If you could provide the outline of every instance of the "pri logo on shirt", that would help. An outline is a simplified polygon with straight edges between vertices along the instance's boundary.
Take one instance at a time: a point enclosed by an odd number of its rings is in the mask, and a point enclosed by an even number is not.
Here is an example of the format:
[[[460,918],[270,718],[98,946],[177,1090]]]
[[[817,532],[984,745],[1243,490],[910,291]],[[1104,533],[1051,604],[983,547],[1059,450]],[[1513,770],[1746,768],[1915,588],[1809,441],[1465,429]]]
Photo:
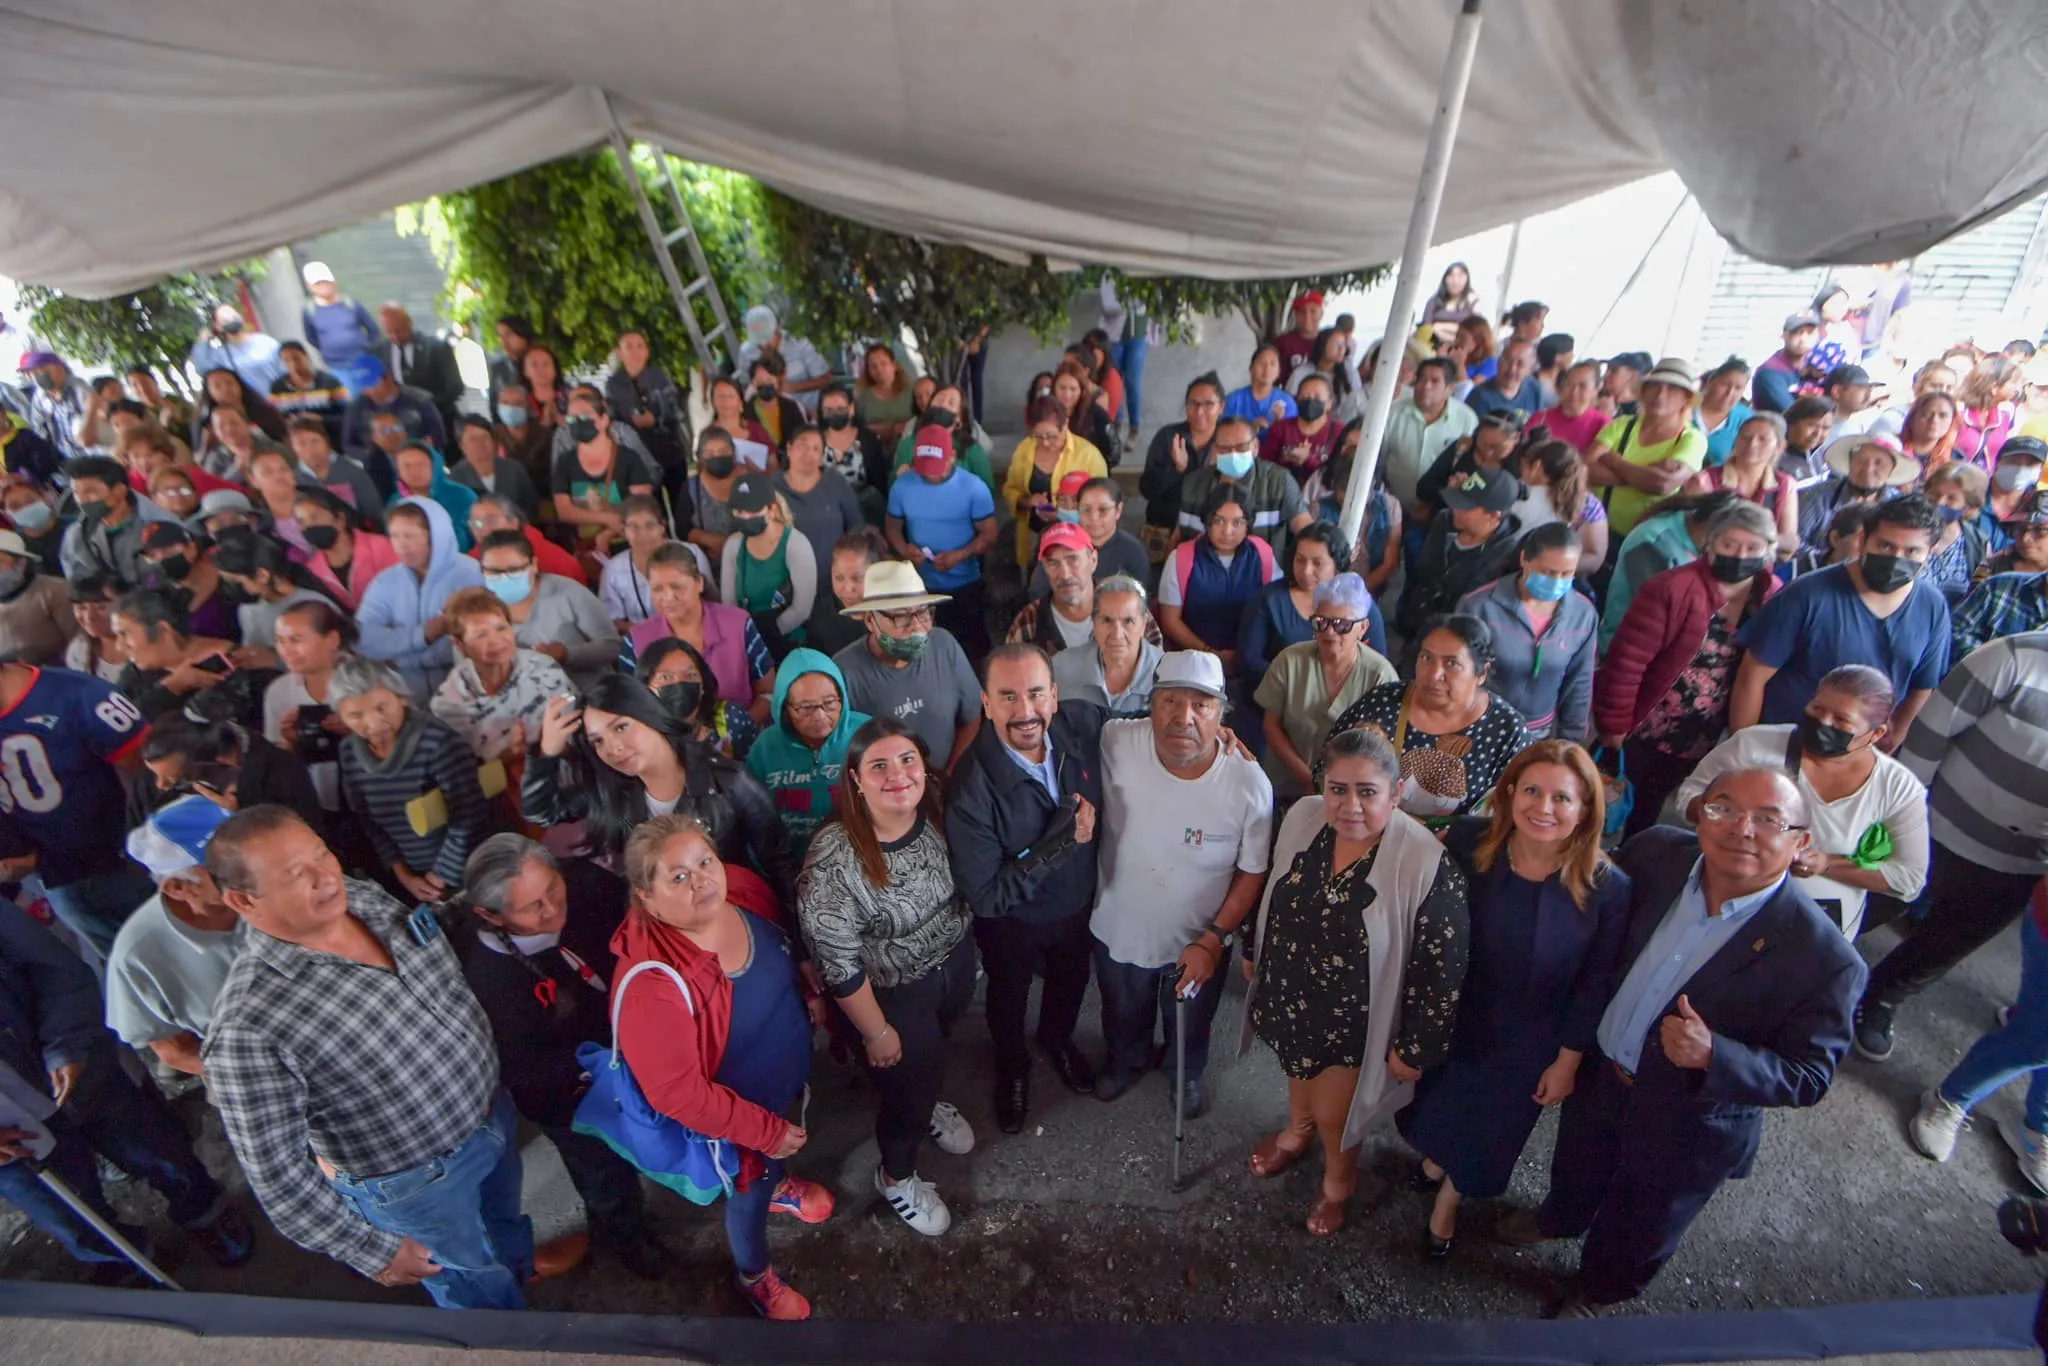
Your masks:
[[[1198,828],[1184,828],[1183,839],[1184,845],[1200,847],[1204,844],[1205,836],[1204,832]]]

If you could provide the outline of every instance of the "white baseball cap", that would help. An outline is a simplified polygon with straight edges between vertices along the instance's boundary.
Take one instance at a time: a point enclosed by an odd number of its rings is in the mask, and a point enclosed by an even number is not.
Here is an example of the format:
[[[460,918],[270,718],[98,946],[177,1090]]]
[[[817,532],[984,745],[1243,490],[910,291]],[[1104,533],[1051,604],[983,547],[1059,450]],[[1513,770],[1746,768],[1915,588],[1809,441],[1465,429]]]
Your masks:
[[[19,534],[11,530],[0,530],[0,552],[22,558],[30,558],[30,552]]]
[[[325,262],[313,261],[306,264],[302,269],[302,278],[306,287],[310,288],[319,283],[332,283],[336,278],[331,269]]]
[[[1175,688],[1192,690],[1220,699],[1227,696],[1223,669],[1219,655],[1204,651],[1187,650],[1166,653],[1161,659],[1154,677],[1154,691]]]

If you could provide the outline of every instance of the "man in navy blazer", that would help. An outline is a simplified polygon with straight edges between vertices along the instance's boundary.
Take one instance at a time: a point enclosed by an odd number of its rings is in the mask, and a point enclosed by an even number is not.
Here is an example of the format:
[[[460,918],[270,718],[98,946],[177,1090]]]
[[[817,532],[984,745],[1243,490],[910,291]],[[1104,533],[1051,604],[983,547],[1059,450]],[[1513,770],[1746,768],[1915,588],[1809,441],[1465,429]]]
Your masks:
[[[1851,1041],[1853,1012],[1867,973],[1862,960],[1825,914],[1787,876],[1809,839],[1806,806],[1796,786],[1778,769],[1738,769],[1721,776],[1705,794],[1698,836],[1668,826],[1647,830],[1624,846],[1616,860],[1634,881],[1631,919],[1621,961],[1628,964],[1563,1109],[1548,1195],[1540,1209],[1504,1218],[1496,1236],[1517,1245],[1584,1234],[1579,1275],[1549,1316],[1589,1316],[1642,1293],[1722,1180],[1747,1175],[1760,1141],[1765,1107],[1814,1105],[1824,1096]]]

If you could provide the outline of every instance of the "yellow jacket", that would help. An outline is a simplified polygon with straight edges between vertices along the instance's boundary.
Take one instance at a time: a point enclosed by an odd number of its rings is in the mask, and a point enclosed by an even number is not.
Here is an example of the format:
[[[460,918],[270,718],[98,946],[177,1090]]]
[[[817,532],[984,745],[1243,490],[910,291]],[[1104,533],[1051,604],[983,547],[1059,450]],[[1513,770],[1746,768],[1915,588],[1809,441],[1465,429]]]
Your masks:
[[[1028,568],[1036,533],[1032,529],[1027,510],[1031,477],[1035,470],[1035,439],[1027,435],[1012,454],[1005,474],[1003,499],[1017,520],[1017,556],[1019,564]],[[1068,430],[1065,443],[1051,476],[1050,487],[1055,492],[1068,474],[1079,471],[1094,477],[1107,477],[1109,472],[1107,464],[1099,449],[1090,441]]]

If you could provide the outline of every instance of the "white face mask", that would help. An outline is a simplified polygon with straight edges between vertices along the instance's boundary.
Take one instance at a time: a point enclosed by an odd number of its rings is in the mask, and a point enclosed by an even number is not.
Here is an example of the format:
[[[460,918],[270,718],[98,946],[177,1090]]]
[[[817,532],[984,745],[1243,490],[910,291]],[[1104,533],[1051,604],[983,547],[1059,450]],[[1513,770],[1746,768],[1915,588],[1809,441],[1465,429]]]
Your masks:
[[[2012,492],[2032,487],[2038,483],[2043,467],[2030,465],[2000,464],[1994,471],[1993,482],[2001,491]]]

